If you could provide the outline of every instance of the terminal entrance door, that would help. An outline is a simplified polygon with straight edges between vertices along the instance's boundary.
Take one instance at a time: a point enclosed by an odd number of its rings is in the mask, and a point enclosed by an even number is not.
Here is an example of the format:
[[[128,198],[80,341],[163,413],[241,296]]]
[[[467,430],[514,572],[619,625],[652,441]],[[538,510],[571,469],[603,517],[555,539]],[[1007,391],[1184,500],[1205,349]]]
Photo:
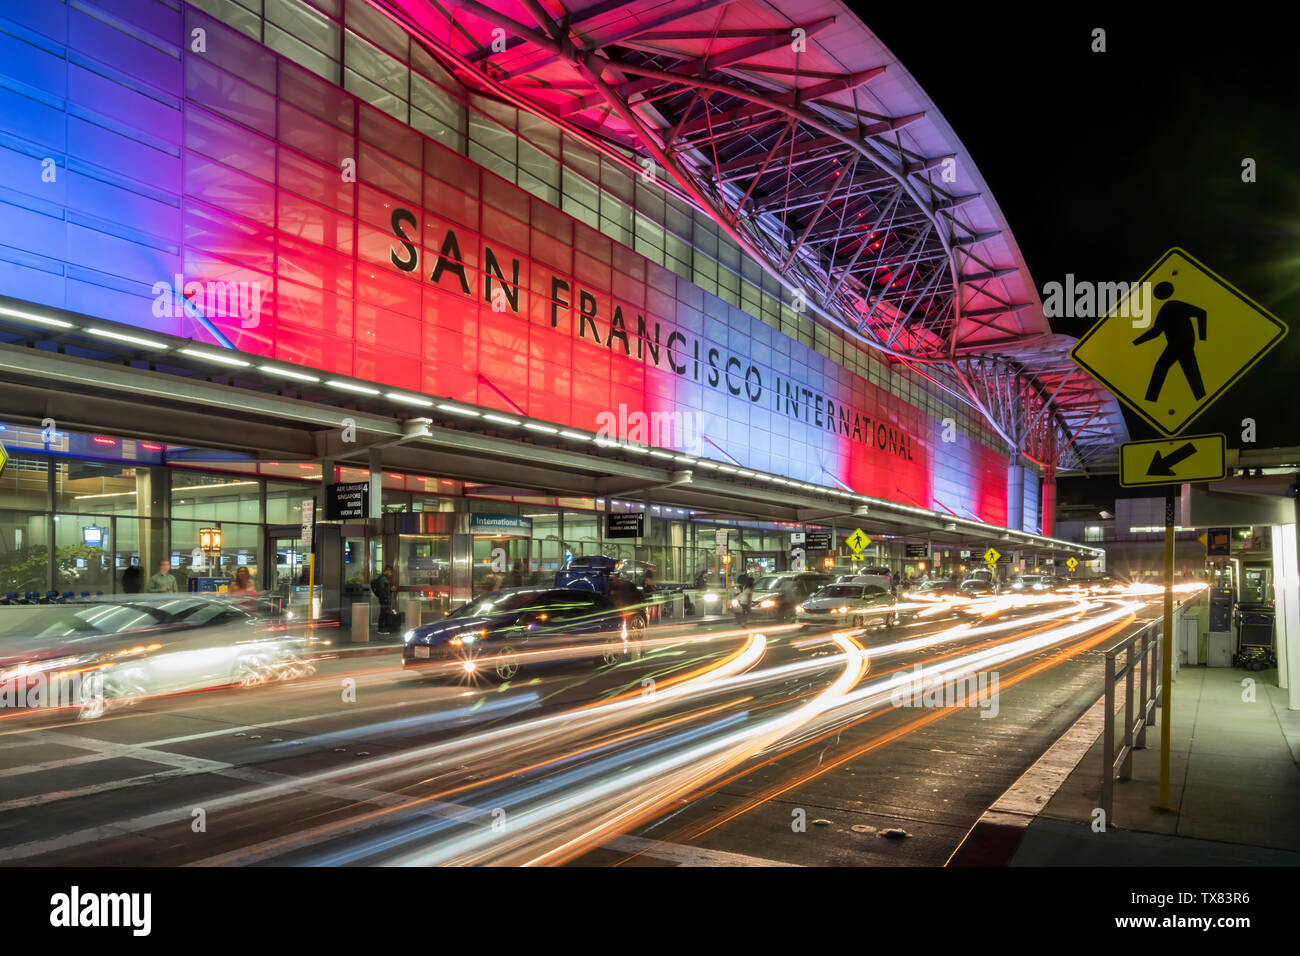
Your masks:
[[[485,535],[475,534],[473,538],[472,591],[474,596],[519,583],[529,583],[530,571],[529,553],[531,538],[523,535]]]
[[[308,553],[301,543],[301,529],[298,525],[268,526],[266,540],[266,559],[262,566],[266,569],[259,586],[274,592],[288,593],[288,588],[299,583],[306,584]]]

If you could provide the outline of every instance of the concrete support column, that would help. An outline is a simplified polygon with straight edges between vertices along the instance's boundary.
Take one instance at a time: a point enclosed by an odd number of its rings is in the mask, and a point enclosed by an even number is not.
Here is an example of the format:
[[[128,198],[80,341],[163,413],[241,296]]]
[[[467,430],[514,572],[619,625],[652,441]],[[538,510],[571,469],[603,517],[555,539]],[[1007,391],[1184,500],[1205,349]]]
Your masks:
[[[1044,537],[1054,537],[1055,529],[1056,489],[1056,477],[1054,468],[1049,467],[1044,473],[1041,484],[1041,532]]]
[[[369,486],[369,513],[367,517],[373,519],[382,518],[382,472],[381,449],[371,448],[368,452]]]
[[[1024,522],[1023,518],[1024,502],[1024,467],[1018,453],[1013,452],[1014,457],[1009,461],[1007,479],[1007,528],[1023,531]]]
[[[137,544],[140,556],[140,564],[145,582],[157,569],[157,562],[170,556],[167,519],[170,515],[170,473],[167,468],[153,467],[136,469]]]
[[[1275,647],[1278,660],[1279,686],[1289,692],[1289,710],[1300,711],[1300,555],[1297,551],[1297,525],[1292,523],[1272,527],[1274,587],[1275,591]]]

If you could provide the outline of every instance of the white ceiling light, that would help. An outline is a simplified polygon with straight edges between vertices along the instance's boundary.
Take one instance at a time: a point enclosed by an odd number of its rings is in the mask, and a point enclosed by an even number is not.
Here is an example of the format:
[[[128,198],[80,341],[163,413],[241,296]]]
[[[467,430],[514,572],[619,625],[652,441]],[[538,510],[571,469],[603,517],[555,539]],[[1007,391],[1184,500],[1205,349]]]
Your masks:
[[[87,327],[85,331],[93,335],[114,340],[147,347],[167,349],[166,343],[153,339],[120,333],[110,330],[93,327]]]

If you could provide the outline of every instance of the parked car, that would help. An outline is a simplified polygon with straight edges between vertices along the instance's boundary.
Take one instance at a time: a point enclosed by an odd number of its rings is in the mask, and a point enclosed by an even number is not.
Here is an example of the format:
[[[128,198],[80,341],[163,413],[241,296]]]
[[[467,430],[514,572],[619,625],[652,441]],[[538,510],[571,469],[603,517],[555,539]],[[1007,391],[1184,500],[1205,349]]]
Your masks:
[[[595,657],[607,665],[639,656],[638,644],[644,634],[646,615],[644,607],[619,608],[607,595],[584,589],[523,587],[491,592],[461,607],[442,620],[409,630],[404,634],[403,668],[449,667],[470,673],[485,673],[502,681],[516,679],[526,662],[529,669],[573,660],[573,654],[559,653],[551,659],[524,660],[528,652],[580,648],[591,651],[581,657]]]
[[[1035,592],[1040,593],[1049,591],[1054,589],[1050,577],[1040,574],[1021,574],[1010,583],[1010,590],[1021,592]]]
[[[802,625],[836,625],[859,628],[876,625],[892,626],[900,622],[895,599],[888,589],[872,583],[835,583],[821,588],[795,608],[796,621]]]
[[[959,590],[961,595],[970,598],[993,597],[997,592],[997,586],[984,578],[969,578],[960,583]]]
[[[21,686],[27,696],[39,682],[59,695],[60,706],[75,706],[78,718],[91,719],[147,696],[229,685],[249,686],[314,674],[315,664],[308,654],[306,638],[287,629],[284,622],[267,616],[257,599],[244,600],[215,595],[158,594],[85,600],[23,609],[0,635],[0,685]]]
[[[840,576],[835,583],[840,584],[870,585],[879,587],[892,594],[897,595],[897,581],[891,574],[882,574],[871,572],[864,572],[860,574]]]
[[[793,615],[795,607],[806,599],[814,592],[832,582],[829,575],[811,572],[782,572],[756,577],[753,587],[750,615],[785,620]],[[738,600],[733,598],[729,604],[739,619],[743,615]]]

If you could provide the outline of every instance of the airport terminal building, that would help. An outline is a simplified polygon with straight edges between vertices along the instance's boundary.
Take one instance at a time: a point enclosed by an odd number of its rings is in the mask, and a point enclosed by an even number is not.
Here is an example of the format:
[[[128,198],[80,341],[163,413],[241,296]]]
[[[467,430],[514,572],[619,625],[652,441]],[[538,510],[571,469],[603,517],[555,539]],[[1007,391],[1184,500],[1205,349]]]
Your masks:
[[[0,13],[0,445],[0,592],[119,591],[123,569],[168,558],[183,578],[221,578],[244,564],[262,589],[298,585],[311,552],[324,607],[336,607],[390,563],[409,597],[458,604],[505,570],[543,581],[571,556],[601,553],[650,565],[661,583],[851,561],[845,538],[860,528],[873,540],[862,557],[901,570],[960,573],[998,549],[1008,573],[1100,553],[1053,537],[1055,474],[1085,472],[1126,437],[1117,405],[1068,363],[1069,340],[1052,334],[1014,241],[969,155],[905,70],[845,6],[819,0],[787,18],[756,2],[596,2],[587,8],[417,0],[53,0]],[[791,553],[806,533],[830,547]]]

